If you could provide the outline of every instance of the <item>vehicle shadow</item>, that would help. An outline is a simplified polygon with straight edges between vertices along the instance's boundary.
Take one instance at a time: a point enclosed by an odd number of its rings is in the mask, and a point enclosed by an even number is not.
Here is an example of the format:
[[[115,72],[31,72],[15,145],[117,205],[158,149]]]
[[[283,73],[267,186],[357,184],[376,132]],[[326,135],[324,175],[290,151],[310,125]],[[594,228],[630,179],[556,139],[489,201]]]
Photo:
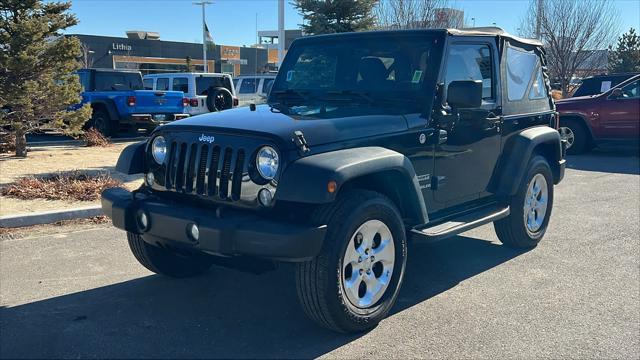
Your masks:
[[[286,358],[308,358],[323,355],[363,335],[341,335],[319,328],[305,318],[297,301],[292,267],[286,264],[276,271],[260,275],[254,275],[216,267],[206,275],[195,279],[175,280],[154,275],[13,307],[0,308],[0,358],[24,357],[83,358],[159,357]],[[459,236],[436,244],[412,243],[404,285],[393,313],[409,308],[453,287],[462,281],[501,264],[523,253],[494,243],[463,236]]]
[[[580,155],[571,155],[567,156],[567,168],[572,169],[586,171],[615,173],[626,174],[640,174],[640,149],[636,146],[619,146],[609,145],[607,146],[601,146],[588,153]]]

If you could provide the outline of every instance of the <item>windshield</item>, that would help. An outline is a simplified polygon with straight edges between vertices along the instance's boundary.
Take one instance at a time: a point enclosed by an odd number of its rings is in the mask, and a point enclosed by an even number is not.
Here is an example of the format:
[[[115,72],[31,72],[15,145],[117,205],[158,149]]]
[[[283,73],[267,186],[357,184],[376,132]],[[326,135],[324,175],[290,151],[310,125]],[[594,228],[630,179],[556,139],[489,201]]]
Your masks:
[[[369,36],[356,39],[336,37],[330,41],[304,42],[293,47],[288,53],[270,93],[269,103],[291,106],[327,102],[373,106],[383,106],[402,101],[404,109],[412,110],[424,103],[420,100],[433,95],[441,49],[436,39],[423,34],[408,36]]]

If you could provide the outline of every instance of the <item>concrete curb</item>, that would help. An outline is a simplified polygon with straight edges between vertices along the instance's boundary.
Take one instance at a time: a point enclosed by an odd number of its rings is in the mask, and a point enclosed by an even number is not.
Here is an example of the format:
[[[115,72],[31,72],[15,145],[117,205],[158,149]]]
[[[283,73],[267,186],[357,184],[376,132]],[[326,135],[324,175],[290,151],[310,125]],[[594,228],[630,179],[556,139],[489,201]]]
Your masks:
[[[13,215],[0,217],[0,227],[5,228],[13,228],[30,226],[34,225],[54,223],[63,220],[67,220],[79,218],[86,218],[103,215],[102,208],[99,206],[91,206],[71,209],[31,213],[29,214]]]

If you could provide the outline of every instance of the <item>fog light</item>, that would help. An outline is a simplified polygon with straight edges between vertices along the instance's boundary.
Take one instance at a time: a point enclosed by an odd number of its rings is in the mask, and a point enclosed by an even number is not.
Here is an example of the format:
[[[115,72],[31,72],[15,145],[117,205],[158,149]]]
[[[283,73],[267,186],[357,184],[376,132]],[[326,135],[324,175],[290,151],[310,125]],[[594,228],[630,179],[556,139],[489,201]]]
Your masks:
[[[270,190],[268,189],[263,189],[259,191],[259,201],[261,205],[265,206],[269,206],[273,200],[273,196]]]
[[[138,216],[138,224],[141,229],[141,230],[146,231],[148,228],[149,224],[149,220],[147,214],[144,212],[140,212]]]
[[[153,184],[155,179],[154,178],[153,172],[152,174],[151,172],[146,175],[146,180],[148,185],[152,185]]]
[[[197,225],[195,224],[189,224],[187,227],[188,233],[192,240],[197,241],[199,240],[199,229]]]

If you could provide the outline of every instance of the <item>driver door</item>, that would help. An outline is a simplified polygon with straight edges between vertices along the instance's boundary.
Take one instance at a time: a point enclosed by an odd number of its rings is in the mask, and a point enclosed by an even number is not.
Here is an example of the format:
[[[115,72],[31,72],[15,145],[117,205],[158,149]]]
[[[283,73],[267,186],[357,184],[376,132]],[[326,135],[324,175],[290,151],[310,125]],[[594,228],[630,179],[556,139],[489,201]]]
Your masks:
[[[497,95],[498,79],[497,53],[494,42],[457,42],[449,46],[444,77],[445,91],[450,82],[458,80],[481,80],[483,85],[483,98],[481,107],[459,110],[459,117],[449,116],[454,120],[444,124],[439,124],[440,128],[447,132],[447,140],[434,148],[434,173],[437,181],[434,199],[443,206],[451,206],[479,198],[488,186],[499,156],[501,143],[500,129],[501,113],[500,103]]]

